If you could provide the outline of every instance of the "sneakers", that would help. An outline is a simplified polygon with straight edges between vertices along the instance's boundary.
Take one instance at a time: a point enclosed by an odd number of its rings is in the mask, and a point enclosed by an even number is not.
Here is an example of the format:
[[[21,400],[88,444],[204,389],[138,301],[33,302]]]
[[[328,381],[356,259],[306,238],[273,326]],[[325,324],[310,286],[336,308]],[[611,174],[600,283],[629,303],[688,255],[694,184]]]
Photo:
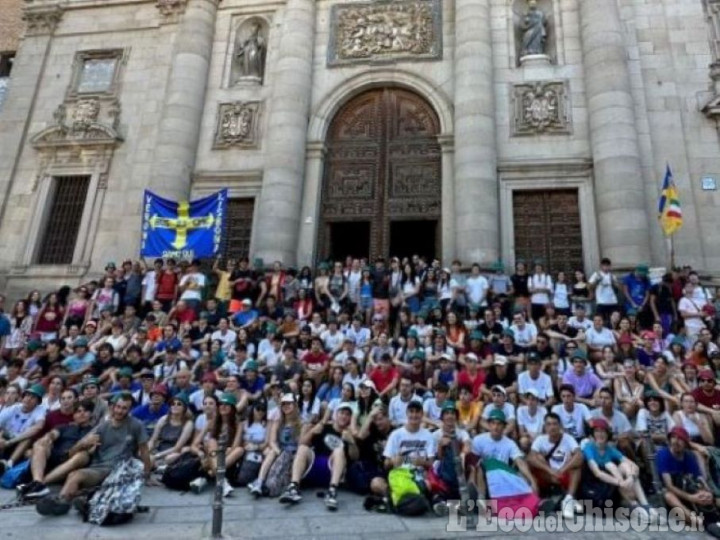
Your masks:
[[[297,486],[295,483],[291,483],[279,497],[279,503],[289,503],[294,504],[299,503],[302,499],[302,495],[301,495]]]
[[[254,496],[254,497],[258,497],[262,496],[262,483],[259,478],[247,485],[250,494]]]
[[[40,482],[34,481],[30,482],[17,487],[18,494],[26,499],[36,499],[44,497],[49,495],[50,491],[48,487],[44,484]]]
[[[449,515],[449,507],[448,503],[444,500],[439,498],[434,501],[432,505],[432,509],[435,515],[439,517],[443,517]]]
[[[566,495],[561,504],[561,509],[563,518],[571,520],[575,517],[575,502],[574,498],[570,495]]]
[[[39,499],[36,505],[36,509],[38,513],[44,516],[61,516],[67,514],[71,508],[71,504],[67,501],[56,497],[46,497]]]
[[[207,485],[207,481],[204,477],[200,477],[190,482],[190,491],[195,494],[199,494],[204,490]]]
[[[230,484],[226,478],[225,480],[224,478],[222,487],[223,491],[223,497],[228,497],[233,493],[234,489]]]
[[[330,487],[327,492],[325,496],[325,504],[329,511],[336,511],[338,507],[337,494],[337,489],[334,487]]]

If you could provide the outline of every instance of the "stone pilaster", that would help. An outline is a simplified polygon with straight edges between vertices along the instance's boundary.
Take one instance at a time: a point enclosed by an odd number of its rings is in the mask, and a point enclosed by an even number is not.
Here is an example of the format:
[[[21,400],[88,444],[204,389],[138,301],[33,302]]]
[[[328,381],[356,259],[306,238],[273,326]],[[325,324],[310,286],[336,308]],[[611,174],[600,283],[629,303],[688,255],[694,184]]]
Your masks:
[[[159,130],[152,175],[148,180],[148,188],[162,196],[175,200],[187,200],[197,151],[214,36],[218,0],[189,0],[179,23]]]
[[[648,216],[645,207],[638,134],[635,125],[634,105],[631,91],[626,49],[623,39],[623,29],[616,0],[603,1],[579,1],[583,60],[591,142],[594,166],[594,184],[601,255],[612,259],[617,266],[627,266],[641,261],[650,262],[650,242]]]
[[[267,264],[277,259],[288,265],[295,263],[298,246],[309,110],[311,94],[313,51],[315,20],[315,0],[288,0],[283,17],[277,63],[272,74],[272,94],[269,104],[269,115],[265,148],[265,166],[255,229],[253,251],[255,257],[262,258]]]
[[[455,0],[455,85],[454,182],[456,241],[456,254],[466,265],[475,262],[490,262],[497,259],[499,236],[497,163],[495,131],[495,113],[489,0]]]

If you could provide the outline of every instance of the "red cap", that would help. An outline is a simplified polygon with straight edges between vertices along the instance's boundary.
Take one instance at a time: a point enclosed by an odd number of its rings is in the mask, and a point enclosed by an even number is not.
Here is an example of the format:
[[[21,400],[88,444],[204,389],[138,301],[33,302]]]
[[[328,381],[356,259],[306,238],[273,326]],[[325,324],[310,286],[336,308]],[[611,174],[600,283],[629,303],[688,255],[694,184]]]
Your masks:
[[[207,382],[218,383],[217,378],[214,372],[208,372],[203,375],[202,380],[203,383]]]
[[[612,432],[611,431],[610,427],[607,421],[603,418],[596,418],[591,420],[590,425],[593,430],[598,429],[602,429],[608,432]]]
[[[682,440],[687,444],[691,443],[690,442],[690,437],[688,431],[684,428],[680,426],[676,426],[672,428],[668,434],[668,440],[672,437],[676,437]]]
[[[698,374],[698,378],[701,379],[710,379],[714,380],[715,376],[712,370],[706,368],[701,370]]]
[[[648,339],[653,340],[657,338],[656,334],[654,332],[647,330],[649,331],[644,331],[642,334],[642,338],[644,339]]]
[[[158,393],[163,395],[163,396],[167,397],[168,393],[168,390],[165,384],[157,384],[152,387],[150,394]]]

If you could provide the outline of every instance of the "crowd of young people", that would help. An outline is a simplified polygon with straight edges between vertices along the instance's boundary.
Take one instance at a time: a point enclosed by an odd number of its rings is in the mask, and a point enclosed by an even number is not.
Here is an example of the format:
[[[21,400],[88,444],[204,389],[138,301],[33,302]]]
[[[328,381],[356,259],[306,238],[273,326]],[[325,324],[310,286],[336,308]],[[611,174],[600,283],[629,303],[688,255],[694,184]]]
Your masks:
[[[637,508],[650,521],[658,516],[647,497],[659,492],[667,505],[681,509],[687,522],[698,523],[697,506],[714,507],[713,447],[720,431],[720,355],[714,295],[690,268],[668,273],[653,284],[644,265],[620,277],[605,258],[588,279],[578,270],[571,282],[562,271],[553,277],[538,262],[530,272],[519,262],[511,276],[497,263],[485,273],[477,263],[466,269],[459,260],[446,269],[438,262],[416,258],[368,261],[350,258],[298,271],[275,262],[270,268],[250,267],[248,259],[218,261],[206,271],[198,261],[155,260],[150,269],[141,261],[109,264],[101,279],[49,292],[34,291],[11,307],[0,305],[0,473],[29,459],[29,479],[17,488],[23,498],[38,499],[39,512],[64,514],[81,489],[99,485],[119,458],[134,454],[142,459],[150,482],[192,458],[200,465],[188,486],[198,493],[217,475],[217,446],[225,445],[228,475],[222,489],[227,497],[241,484],[257,497],[277,497],[286,505],[300,502],[304,486],[322,486],[327,507],[336,510],[341,487],[370,495],[368,508],[392,507],[393,470],[411,470],[437,513],[444,512],[466,482],[478,498],[508,498],[498,486],[495,461],[515,472],[526,505],[558,497],[561,514],[569,519],[582,510],[581,500],[610,500]],[[717,535],[717,514],[707,510],[705,528]],[[63,483],[59,495],[50,495],[49,484]],[[459,479],[454,464],[459,456],[465,477]]]

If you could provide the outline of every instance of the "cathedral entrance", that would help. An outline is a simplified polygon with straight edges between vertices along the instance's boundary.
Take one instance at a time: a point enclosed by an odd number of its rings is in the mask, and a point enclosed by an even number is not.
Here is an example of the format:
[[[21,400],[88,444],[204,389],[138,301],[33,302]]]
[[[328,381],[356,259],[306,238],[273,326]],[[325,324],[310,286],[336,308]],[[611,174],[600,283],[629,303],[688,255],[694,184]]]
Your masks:
[[[368,256],[371,260],[380,256],[418,254],[432,256],[440,252],[441,200],[441,152],[437,137],[440,132],[439,119],[430,104],[413,92],[398,88],[380,88],[367,91],[350,100],[336,114],[328,130],[318,236],[318,254],[320,259]]]

